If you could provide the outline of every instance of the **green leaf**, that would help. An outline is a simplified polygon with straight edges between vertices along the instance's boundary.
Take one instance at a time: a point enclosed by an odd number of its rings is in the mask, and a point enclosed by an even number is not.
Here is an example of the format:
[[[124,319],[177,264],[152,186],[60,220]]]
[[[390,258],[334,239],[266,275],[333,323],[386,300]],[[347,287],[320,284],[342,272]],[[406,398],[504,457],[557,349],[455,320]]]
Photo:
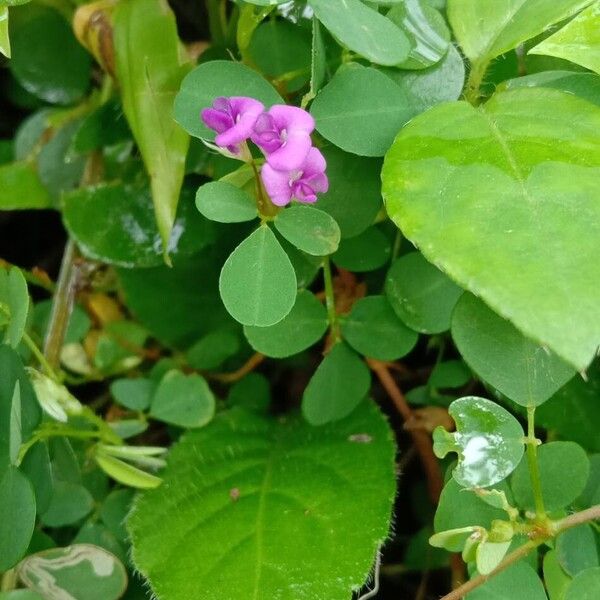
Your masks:
[[[581,494],[585,487],[590,470],[589,461],[585,452],[580,446],[572,442],[552,442],[539,446],[537,450],[542,492],[545,507],[547,511],[554,511],[567,507]],[[523,460],[514,473],[511,479],[511,485],[516,503],[524,509],[531,510],[536,509],[527,460]],[[568,481],[565,481],[565,473],[568,473]]]
[[[15,210],[48,208],[51,204],[51,200],[47,191],[43,185],[33,165],[24,161],[0,165],[0,210]]]
[[[456,424],[457,433],[449,433],[439,425],[434,432],[434,452],[440,458],[444,458],[448,452],[456,452],[458,456],[458,464],[453,471],[453,477],[461,486],[469,488],[486,488],[500,482],[513,472],[521,460],[524,450],[524,433],[520,424],[508,411],[491,401],[479,397],[469,396],[454,401],[449,408],[449,412]]]
[[[318,208],[330,214],[339,225],[342,238],[352,237],[361,233],[374,223],[376,217],[381,207],[381,184],[380,179],[381,161],[377,159],[362,158],[342,151],[333,146],[329,146],[322,149],[327,162],[327,173],[329,180],[329,191],[319,196],[318,203]]]
[[[306,84],[310,75],[308,67],[311,63],[311,34],[306,30],[288,21],[270,19],[257,27],[253,34],[248,51],[251,58],[261,72],[271,79],[282,79],[288,92],[295,92]],[[300,73],[296,76],[289,78],[291,73]]]
[[[221,296],[226,308],[235,319],[244,325],[264,327],[278,323],[292,310],[297,294],[297,282],[292,264],[271,230],[267,225],[262,225],[240,244],[229,257],[222,268],[219,284]]]
[[[538,54],[554,56],[574,62],[600,74],[600,3],[596,2],[583,11],[561,29],[530,50],[528,54]]]
[[[358,0],[308,0],[309,6],[313,8],[315,15],[323,24],[341,43],[374,63],[393,66],[407,59],[410,48],[409,41],[401,30],[388,19],[374,10],[367,7]]]
[[[600,437],[598,433],[600,429],[600,404],[597,400],[600,396],[600,364],[594,362],[587,374],[587,381],[580,377],[575,377],[551,398],[537,409],[535,414],[536,424],[556,432],[563,438],[578,443],[588,450],[600,452]]]
[[[6,325],[6,330],[0,340],[16,349],[19,345],[24,334],[30,305],[27,283],[19,268],[13,267],[8,270],[0,267],[0,328]]]
[[[450,32],[442,15],[425,0],[405,0],[388,10],[387,17],[401,29],[409,40],[410,46],[409,57],[400,66],[406,69],[420,69],[428,67],[440,61],[445,55],[448,49],[450,40]]]
[[[221,302],[218,291],[218,267],[223,263],[224,257],[219,255],[228,250],[220,245],[213,251],[205,251],[170,268],[164,266],[148,269],[118,269],[119,279],[123,289],[127,305],[141,323],[145,326],[163,343],[178,347],[186,347],[211,330],[232,322]],[[165,319],[165,307],[168,307],[168,319]],[[198,286],[198,281],[202,281],[202,286]]]
[[[7,592],[0,592],[0,600],[44,600],[44,598],[38,594],[30,590],[24,589],[20,589]]]
[[[201,214],[208,219],[223,223],[229,223],[251,221],[257,217],[257,209],[252,197],[243,189],[225,181],[213,181],[200,186],[196,195],[196,207]]]
[[[102,470],[111,477],[120,483],[129,486],[140,489],[150,489],[155,488],[161,485],[162,480],[158,477],[140,469],[120,459],[97,450],[94,454],[94,459]]]
[[[528,337],[549,348],[578,369],[584,369],[595,355],[600,337],[600,320],[596,319],[600,296],[600,287],[588,283],[600,279],[600,261],[582,260],[591,250],[588,240],[600,237],[600,199],[597,183],[600,160],[600,141],[596,133],[600,125],[600,109],[569,94],[547,89],[521,89],[496,94],[483,108],[475,108],[463,102],[441,105],[418,117],[402,130],[387,156],[383,171],[383,191],[388,213],[405,234],[427,257],[459,284],[480,297],[496,312],[510,321]],[[557,230],[561,231],[561,245],[555,243]],[[561,115],[559,120],[548,115]]]
[[[12,58],[8,65],[12,73],[21,86],[37,97],[52,104],[68,105],[79,101],[84,95],[89,87],[91,72],[91,57],[77,41],[68,21],[56,10],[47,6],[33,5],[11,10],[10,32],[11,36]]]
[[[420,252],[411,252],[395,260],[386,276],[385,291],[388,299],[396,314],[410,327],[420,332],[429,334],[440,333],[450,328],[451,314],[463,291],[442,272],[424,258]]]
[[[41,410],[37,400],[28,376],[25,371],[19,355],[8,345],[0,344],[0,478],[4,476],[5,469],[14,462],[16,451],[16,445],[19,439],[25,441],[29,440],[41,420]],[[14,395],[17,388],[18,394]],[[15,406],[18,401],[19,407]]]
[[[218,60],[203,63],[190,72],[181,83],[181,87],[175,99],[174,108],[174,118],[187,132],[196,137],[212,141],[215,136],[215,132],[204,125],[200,118],[201,110],[210,106],[217,97],[238,96],[246,96],[254,98],[262,102],[267,108],[275,104],[280,104],[284,102],[272,86],[254,70],[240,63]]]
[[[434,367],[428,381],[428,385],[435,389],[455,388],[459,388],[468,383],[471,378],[471,372],[462,360],[450,360],[438,363]]]
[[[557,559],[557,551],[551,550],[544,555],[543,564],[543,572],[544,580],[550,600],[564,600],[566,590],[571,582],[571,578],[565,573]]]
[[[600,566],[600,561],[597,532],[591,524],[584,524],[568,530],[560,534],[556,540],[556,550],[557,560],[566,573],[572,577],[591,568],[596,568]]]
[[[156,386],[154,382],[146,378],[134,378],[132,379],[118,379],[112,382],[110,386],[111,393],[117,402],[125,407],[135,411],[143,411],[148,409]]]
[[[316,121],[316,127],[320,134],[345,151],[364,156],[383,156],[390,147],[398,131],[412,116],[410,101],[405,91],[376,69],[357,65],[351,65],[338,71],[329,84],[322,89],[313,102],[311,112]]]
[[[326,310],[323,305],[310,291],[302,290],[298,294],[294,306],[288,315],[280,322],[270,327],[258,327],[244,326],[244,332],[251,346],[257,351],[274,358],[284,358],[298,353],[308,348],[321,339],[329,324]]]
[[[387,236],[377,227],[373,225],[354,237],[342,239],[339,248],[332,258],[336,265],[345,269],[357,272],[362,272],[375,270],[383,266],[390,260],[391,250],[391,243]]]
[[[113,14],[114,26],[113,33],[116,71],[121,90],[123,108],[150,177],[156,220],[162,241],[164,255],[166,260],[169,252],[168,244],[175,221],[180,191],[184,175],[185,161],[190,139],[172,118],[172,103],[184,75],[189,70],[189,64],[181,59],[186,55],[181,48],[174,16],[165,0],[130,0],[116,6]]]
[[[370,387],[370,371],[360,357],[343,342],[338,342],[330,350],[314,373],[305,390],[302,401],[302,412],[307,421],[313,425],[321,425],[344,418],[348,415],[365,399]]]
[[[511,544],[511,540],[498,542],[483,541],[477,546],[476,553],[476,563],[478,572],[484,575],[487,575],[495,569],[505,556]]]
[[[122,563],[127,564],[128,560],[126,552],[123,546],[107,528],[103,524],[94,522],[89,520],[80,528],[75,537],[71,540],[71,544],[90,544],[102,548],[115,556]]]
[[[11,52],[9,34],[9,14],[7,5],[0,7],[0,53],[9,58],[11,57]]]
[[[0,529],[0,571],[6,571],[13,567],[24,555],[28,547],[35,524],[36,508],[34,491],[30,481],[15,466],[9,466],[3,473],[0,483]]]
[[[543,32],[551,25],[575,14],[592,0],[509,0],[501,2],[482,2],[478,0],[448,0],[447,14],[454,33],[466,56],[473,62],[486,62],[516,47],[523,42]]]
[[[342,322],[342,333],[345,340],[356,350],[363,355],[380,360],[387,361],[395,360],[409,353],[415,346],[418,338],[417,334],[403,324],[395,314],[388,301],[384,296],[368,296],[355,302],[350,313]]]
[[[150,414],[153,418],[184,428],[192,428],[205,426],[213,418],[215,411],[215,398],[205,379],[197,374],[186,375],[180,371],[171,370],[161,380],[152,399]]]
[[[316,16],[313,16],[312,23],[311,65],[310,76],[310,90],[307,96],[310,99],[314,98],[323,85],[326,78],[328,69],[326,48],[320,23]]]
[[[387,536],[395,491],[394,452],[391,433],[385,419],[371,403],[365,403],[346,420],[315,429],[296,416],[267,417],[236,409],[220,415],[206,429],[185,434],[171,452],[163,487],[140,497],[135,503],[128,524],[133,544],[133,559],[136,566],[149,581],[154,593],[163,600],[221,600],[225,598],[279,598],[283,600],[347,600],[366,578],[379,545]],[[370,510],[356,501],[357,489]],[[157,510],[163,515],[160,529],[156,525]],[[361,433],[368,443],[352,441]],[[193,564],[194,578],[189,577]],[[217,571],[224,577],[214,578]]]
[[[520,561],[509,567],[505,570],[487,580],[483,585],[470,592],[466,597],[467,600],[518,600],[548,600],[542,582],[534,569],[524,561]]]
[[[127,576],[124,566],[114,555],[99,547],[88,544],[74,544],[66,547],[49,549],[27,557],[19,566],[18,573],[23,582],[31,589],[42,594],[46,600],[59,600],[63,598],[72,597],[78,600],[116,600],[121,597],[127,586]]]
[[[337,250],[340,240],[340,228],[334,219],[327,213],[308,205],[293,205],[278,213],[274,220],[274,224],[279,233],[297,248],[311,255],[318,256],[323,256],[331,254]]]
[[[457,347],[464,359],[479,376],[515,402],[523,406],[536,406],[546,401],[559,389],[576,374],[574,369],[565,363],[554,354],[526,338],[510,323],[497,315],[473,295],[465,293],[458,302],[454,311],[452,321],[452,336]]]
[[[212,370],[218,368],[228,359],[232,357],[240,351],[241,344],[238,334],[228,329],[220,329],[209,333],[196,342],[187,352],[187,359],[191,367],[200,370]]]
[[[243,408],[254,412],[265,413],[271,401],[270,385],[265,376],[253,371],[234,384],[230,389],[227,401],[228,405]]]
[[[85,517],[92,511],[94,504],[94,500],[90,493],[83,485],[66,481],[56,481],[53,486],[52,494],[48,508],[40,517],[43,524],[49,527],[61,527],[73,524],[81,520]]]
[[[84,254],[93,259],[128,268],[158,266],[162,261],[161,235],[157,227],[149,191],[146,187],[132,187],[117,182],[79,189],[65,197],[63,215],[66,226]],[[198,214],[191,201],[190,195],[186,193],[182,197],[167,250],[175,260],[193,254],[213,242],[215,238],[214,227]]]
[[[451,530],[455,530],[469,528],[477,526],[489,529],[493,521],[506,518],[506,513],[502,510],[490,506],[472,491],[461,487],[455,479],[451,478],[444,486],[434,518],[434,528],[437,534]],[[449,551],[458,552],[462,550],[465,539],[470,533],[466,530],[463,535],[447,536],[443,546]],[[505,484],[500,484],[499,489]]]
[[[125,520],[130,509],[134,494],[132,490],[124,489],[119,489],[111,491],[103,502],[100,515],[103,522],[119,541],[125,543],[129,537],[125,526]]]
[[[568,588],[565,595],[564,600],[595,600],[600,594],[600,567],[596,567],[579,573]]]
[[[408,71],[394,68],[385,68],[381,70],[404,90],[410,101],[413,115],[416,115],[441,102],[458,99],[463,89],[465,80],[465,66],[462,57],[453,44],[450,44],[446,54],[438,63],[426,69]]]
[[[28,450],[20,466],[21,471],[25,474],[33,486],[36,502],[36,510],[38,514],[44,513],[49,506],[53,491],[54,482],[48,446],[47,442],[42,441],[35,444]]]

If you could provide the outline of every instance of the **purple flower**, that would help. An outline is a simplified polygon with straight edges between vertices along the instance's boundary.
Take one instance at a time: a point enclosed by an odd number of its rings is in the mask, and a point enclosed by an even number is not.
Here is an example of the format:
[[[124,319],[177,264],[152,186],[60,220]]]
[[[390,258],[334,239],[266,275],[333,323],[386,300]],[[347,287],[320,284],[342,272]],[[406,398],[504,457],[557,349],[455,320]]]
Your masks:
[[[312,145],[310,135],[314,129],[315,125],[313,117],[303,109],[296,107],[284,105],[275,105],[267,112],[260,115],[256,121],[251,139],[256,144],[264,151],[270,166],[279,171],[289,171],[300,168],[306,158]]]
[[[217,132],[215,141],[218,146],[225,147],[231,152],[235,154],[239,153],[239,145],[247,140],[251,135],[257,119],[264,110],[264,105],[255,99],[247,97],[220,97],[215,99],[211,108],[207,108],[201,111],[201,117],[205,125]]]
[[[319,150],[312,146],[300,168],[286,171],[275,170],[272,165],[268,163],[264,164],[261,171],[261,176],[266,190],[274,204],[278,206],[286,206],[293,198],[301,202],[314,203],[317,199],[317,193],[327,192],[329,184],[325,173],[326,161]]]

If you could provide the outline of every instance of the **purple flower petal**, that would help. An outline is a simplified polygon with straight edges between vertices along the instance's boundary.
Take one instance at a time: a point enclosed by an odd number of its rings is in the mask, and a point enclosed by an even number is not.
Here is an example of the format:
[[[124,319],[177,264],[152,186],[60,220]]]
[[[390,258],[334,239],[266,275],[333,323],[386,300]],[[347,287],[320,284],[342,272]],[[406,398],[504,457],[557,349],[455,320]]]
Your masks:
[[[293,170],[301,167],[305,160],[312,146],[312,142],[309,134],[301,130],[290,130],[287,134],[285,143],[281,145],[278,149],[270,153],[267,157],[268,163],[274,168],[278,170]]]
[[[290,173],[275,170],[267,163],[261,168],[261,177],[266,190],[273,203],[278,206],[284,206],[290,202],[292,197],[292,188],[290,184]]]
[[[204,109],[201,113],[201,117],[206,126],[217,132],[215,141],[220,147],[234,148],[249,138],[253,131],[257,119],[264,112],[264,105],[255,99],[246,97],[232,97],[228,98],[220,97],[213,102],[212,108]]]

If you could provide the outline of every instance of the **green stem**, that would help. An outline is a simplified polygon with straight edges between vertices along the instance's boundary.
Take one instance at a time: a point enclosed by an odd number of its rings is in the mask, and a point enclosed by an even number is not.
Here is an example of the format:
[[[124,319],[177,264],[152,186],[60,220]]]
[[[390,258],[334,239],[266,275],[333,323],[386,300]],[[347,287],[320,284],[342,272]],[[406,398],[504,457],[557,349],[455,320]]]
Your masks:
[[[536,516],[538,520],[542,520],[546,518],[546,513],[543,499],[541,481],[537,453],[537,449],[538,441],[535,436],[535,407],[527,407],[527,436],[526,440],[527,448],[527,457],[536,511]]]
[[[336,341],[340,339],[340,335],[335,303],[335,299],[333,283],[330,260],[329,257],[325,257],[322,264],[325,292],[326,305],[330,327],[333,336]]]
[[[256,201],[259,214],[262,221],[271,220],[277,213],[279,209],[270,200],[266,194],[259,174],[258,168],[254,159],[248,161],[252,168],[254,173],[256,196]]]
[[[488,59],[480,62],[474,61],[471,66],[471,68],[464,92],[465,99],[475,106],[479,104],[481,97],[480,88],[486,71],[489,65]]]
[[[207,0],[207,4],[206,2],[209,21],[209,28],[212,41],[215,46],[225,46],[225,25],[223,22],[223,4],[221,0]]]
[[[48,376],[55,381],[59,382],[59,378],[60,379],[55,371],[46,359],[44,355],[32,339],[27,333],[23,333],[23,342],[24,342],[38,361]]]
[[[74,262],[77,255],[77,250],[74,242],[70,237],[65,247],[56,292],[53,300],[52,311],[44,345],[44,353],[50,366],[54,369],[60,365],[60,354],[74,302],[77,270],[74,266]]]

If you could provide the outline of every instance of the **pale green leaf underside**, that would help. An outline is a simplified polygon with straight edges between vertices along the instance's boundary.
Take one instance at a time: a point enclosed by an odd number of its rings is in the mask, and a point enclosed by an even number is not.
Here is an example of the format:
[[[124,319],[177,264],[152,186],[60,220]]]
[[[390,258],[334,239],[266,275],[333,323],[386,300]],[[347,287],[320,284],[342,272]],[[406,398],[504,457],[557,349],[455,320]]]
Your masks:
[[[162,487],[139,498],[129,520],[135,564],[147,578],[160,600],[316,600],[349,600],[352,591],[365,581],[377,548],[387,535],[395,490],[394,447],[387,423],[372,403],[365,402],[345,420],[319,428],[313,428],[298,417],[270,418],[235,409],[216,418],[208,428],[185,435],[172,451]]]
[[[575,14],[593,0],[448,0],[448,18],[457,39],[466,55],[471,61],[486,62],[530,39],[543,32],[549,26]]]
[[[564,27],[529,51],[530,54],[540,54],[553,56],[571,61],[590,69],[600,74],[600,2],[597,1],[581,13]]]
[[[462,102],[443,104],[414,119],[399,135],[386,157],[383,172],[383,192],[389,215],[424,255],[463,287],[473,292],[530,338],[547,347],[578,369],[585,369],[595,354],[600,340],[600,263],[597,259],[600,248],[600,109],[566,93],[548,89],[521,89],[497,94],[480,110]]]

